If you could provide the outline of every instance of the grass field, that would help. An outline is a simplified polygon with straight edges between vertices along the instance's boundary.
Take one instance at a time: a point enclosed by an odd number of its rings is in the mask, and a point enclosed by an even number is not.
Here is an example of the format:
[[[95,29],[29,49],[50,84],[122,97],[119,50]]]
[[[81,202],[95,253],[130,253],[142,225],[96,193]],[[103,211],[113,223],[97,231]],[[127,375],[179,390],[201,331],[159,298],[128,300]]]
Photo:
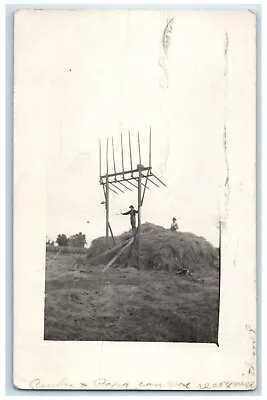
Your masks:
[[[217,342],[219,290],[219,274],[218,269],[193,273],[193,275],[178,275],[176,271],[154,270],[138,270],[132,267],[122,268],[113,266],[103,273],[103,265],[93,266],[80,262],[83,256],[67,254],[48,253],[46,259],[45,340],[123,341],[200,342]]]

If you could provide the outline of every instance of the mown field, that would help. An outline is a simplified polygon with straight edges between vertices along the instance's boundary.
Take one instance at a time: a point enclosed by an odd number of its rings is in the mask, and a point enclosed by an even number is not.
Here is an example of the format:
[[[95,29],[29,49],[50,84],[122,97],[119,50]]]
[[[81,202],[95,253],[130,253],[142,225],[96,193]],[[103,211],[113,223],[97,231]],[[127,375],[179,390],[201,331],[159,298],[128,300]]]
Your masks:
[[[217,343],[218,320],[219,278],[218,270],[203,274],[181,275],[174,271],[154,270],[139,270],[132,268],[111,267],[103,273],[103,265],[91,266],[87,263],[79,263],[83,256],[48,252],[46,258],[45,323],[45,329],[44,336],[46,340],[110,341],[212,342]]]

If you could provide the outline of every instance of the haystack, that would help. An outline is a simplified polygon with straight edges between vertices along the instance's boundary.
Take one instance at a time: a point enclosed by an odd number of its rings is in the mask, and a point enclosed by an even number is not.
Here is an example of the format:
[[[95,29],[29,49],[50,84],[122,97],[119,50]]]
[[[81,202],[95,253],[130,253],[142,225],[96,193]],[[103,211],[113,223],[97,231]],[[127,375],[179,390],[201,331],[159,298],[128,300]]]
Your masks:
[[[141,227],[140,247],[141,251],[141,269],[160,270],[165,270],[175,272],[187,271],[191,273],[204,274],[210,274],[214,271],[218,271],[219,260],[218,259],[218,250],[209,243],[206,239],[187,232],[173,232],[160,226],[145,222]],[[107,244],[105,237],[101,237],[93,241],[87,253],[87,262],[91,265],[106,265],[122,247],[132,236],[131,230],[115,237],[115,248],[112,238],[109,239]],[[129,246],[114,262],[113,267],[125,267],[130,266],[136,268],[138,267],[137,258],[137,250],[136,246]]]

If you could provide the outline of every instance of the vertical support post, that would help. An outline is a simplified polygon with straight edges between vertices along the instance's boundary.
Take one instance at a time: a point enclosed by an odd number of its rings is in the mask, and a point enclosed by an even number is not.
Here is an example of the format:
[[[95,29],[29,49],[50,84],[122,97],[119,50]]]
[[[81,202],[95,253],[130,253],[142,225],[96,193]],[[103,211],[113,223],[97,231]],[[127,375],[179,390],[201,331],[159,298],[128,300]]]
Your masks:
[[[147,184],[150,170],[149,172],[148,170],[145,183],[145,186],[143,190],[142,198],[141,203],[141,207],[143,204],[144,198],[147,186]]]
[[[105,205],[106,211],[106,241],[108,245],[109,227],[109,189],[108,172],[108,139],[107,137],[106,152],[106,184],[105,182],[106,190],[105,189],[106,197],[106,201]]]
[[[109,188],[108,173],[106,176],[106,182],[105,186],[106,186],[105,195],[106,203],[105,201],[106,215],[106,241],[108,244],[109,228]]]
[[[113,240],[114,246],[116,245],[115,239],[113,233],[110,223],[109,225],[109,229]]]
[[[138,269],[140,269],[140,240],[141,222],[141,188],[142,170],[140,165],[139,167],[138,186],[138,218],[137,237],[137,244],[138,262]]]
[[[149,166],[151,169],[151,126],[150,128],[149,143]]]
[[[219,226],[219,267],[221,267],[221,219],[220,217]]]

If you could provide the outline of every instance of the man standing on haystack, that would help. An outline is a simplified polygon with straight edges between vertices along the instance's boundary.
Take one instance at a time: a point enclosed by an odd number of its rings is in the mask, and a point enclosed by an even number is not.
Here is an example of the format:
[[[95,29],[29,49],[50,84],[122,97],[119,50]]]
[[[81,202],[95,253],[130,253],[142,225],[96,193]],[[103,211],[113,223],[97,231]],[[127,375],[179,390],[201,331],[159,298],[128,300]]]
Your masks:
[[[174,218],[171,220],[173,221],[171,225],[171,228],[170,228],[172,232],[176,232],[179,228],[178,225],[177,220],[178,219]]]
[[[130,210],[124,213],[121,213],[121,215],[130,215],[130,221],[132,229],[134,232],[136,229],[136,215],[138,212],[138,211],[134,209],[133,205],[129,206]]]

